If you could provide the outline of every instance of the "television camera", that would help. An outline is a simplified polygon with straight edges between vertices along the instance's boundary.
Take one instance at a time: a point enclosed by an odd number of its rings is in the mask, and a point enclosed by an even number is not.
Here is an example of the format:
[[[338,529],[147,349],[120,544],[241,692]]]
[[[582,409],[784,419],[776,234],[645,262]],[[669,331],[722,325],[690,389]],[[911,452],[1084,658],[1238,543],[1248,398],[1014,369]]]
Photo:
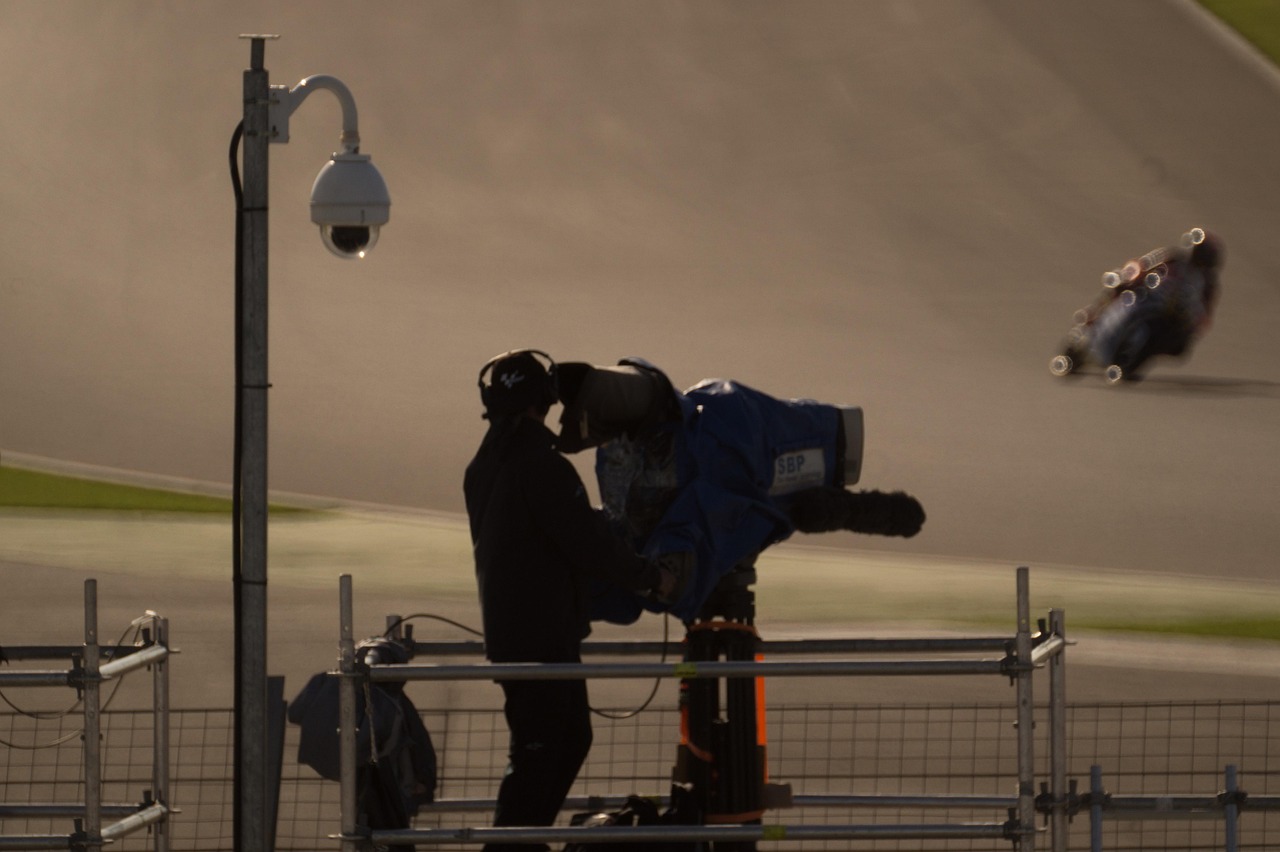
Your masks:
[[[596,473],[605,510],[637,553],[686,572],[674,601],[655,601],[615,587],[598,586],[592,600],[592,618],[626,624],[635,621],[644,609],[671,612],[685,623],[684,661],[751,661],[759,658],[762,644],[754,625],[755,560],[762,551],[794,534],[846,530],[870,534],[913,537],[926,519],[919,501],[904,492],[848,491],[860,479],[865,446],[862,408],[803,399],[779,399],[732,380],[710,379],[678,392],[663,372],[643,359],[628,358],[611,367],[568,362],[556,365],[556,379],[563,408],[557,445],[565,453],[596,448]],[[691,678],[680,681],[681,739],[673,778],[708,824],[758,822],[766,808],[786,802],[790,789],[766,783],[763,683],[750,678],[706,679]],[[729,852],[749,850],[754,844],[735,844]]]

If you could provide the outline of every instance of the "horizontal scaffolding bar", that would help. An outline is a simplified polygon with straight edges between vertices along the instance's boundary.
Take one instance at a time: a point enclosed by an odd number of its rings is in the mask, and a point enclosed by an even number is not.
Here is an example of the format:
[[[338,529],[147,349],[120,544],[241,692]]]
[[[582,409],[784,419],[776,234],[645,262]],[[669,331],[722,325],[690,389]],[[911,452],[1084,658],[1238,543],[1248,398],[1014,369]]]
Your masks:
[[[1162,810],[1146,808],[1104,808],[1106,819],[1111,819],[1131,821],[1140,821],[1147,820],[1160,821],[1174,818],[1182,820],[1197,820],[1202,819],[1223,820],[1223,809],[1218,807],[1211,809],[1178,809]]]
[[[111,841],[128,835],[162,820],[167,816],[168,810],[163,804],[155,803],[102,829],[101,836],[104,841]]]
[[[1124,812],[1156,814],[1202,810],[1221,810],[1222,804],[1216,796],[1188,795],[1156,795],[1152,796],[1112,796],[1102,803],[1104,811],[1113,814]]]
[[[8,671],[0,672],[0,687],[37,687],[52,686],[65,687],[72,684],[72,673],[68,671],[36,670],[26,671]]]
[[[35,646],[5,645],[3,651],[5,658],[10,661],[33,660],[57,660],[83,657],[84,645],[58,646]],[[117,659],[138,651],[139,647],[135,645],[121,645],[115,646],[103,645],[99,647],[99,658]]]
[[[1164,819],[1174,816],[1180,818],[1196,818],[1201,817],[1221,819],[1227,804],[1234,804],[1244,811],[1262,811],[1280,809],[1280,796],[1243,796],[1237,801],[1227,801],[1217,796],[1183,795],[1154,795],[1150,796],[1108,796],[1099,805],[1108,818],[1135,820],[1148,819]],[[1083,805],[1089,807],[1089,797],[1085,795]]]
[[[1280,810],[1280,796],[1257,796],[1251,795],[1246,797],[1241,801],[1238,804],[1242,811],[1257,810]]]
[[[1064,650],[1067,644],[1066,640],[1059,636],[1052,636],[1033,648],[1031,654],[1031,662],[1035,665],[1041,665],[1046,661]]]
[[[861,661],[741,662],[712,661],[660,663],[482,663],[463,665],[379,665],[369,668],[369,679],[374,682],[392,682],[426,680],[559,680],[594,678],[609,679],[674,677],[684,679],[767,676],[888,676],[911,675],[1010,675],[1018,666],[1010,666],[1002,660],[928,660],[924,661]]]
[[[761,652],[766,655],[856,653],[966,653],[1005,652],[1011,648],[1011,640],[1006,637],[965,637],[924,639],[818,639],[761,641]],[[581,651],[584,656],[651,656],[677,651],[681,645],[681,640],[665,641],[604,641],[584,642]],[[463,656],[483,654],[484,644],[479,641],[447,642],[428,642],[414,641],[411,646],[415,654],[439,656]]]
[[[33,670],[0,671],[0,686],[17,687],[66,686],[74,685],[83,675],[74,669],[64,670]],[[170,654],[169,649],[161,645],[151,645],[143,648],[129,646],[126,655],[102,664],[99,669],[99,679],[108,680],[147,666],[165,658]],[[11,649],[6,647],[3,651],[8,658]]]
[[[102,679],[107,680],[147,666],[164,659],[169,655],[169,649],[163,645],[153,644],[123,658],[104,663],[99,668],[99,674]]]
[[[685,840],[716,842],[865,839],[919,839],[942,838],[971,839],[1009,838],[1005,823],[961,823],[957,824],[885,825],[742,825],[720,826],[632,826],[541,828],[487,828],[374,830],[369,833],[369,838],[375,845],[457,843],[557,843],[562,842],[603,843],[654,842]]]
[[[797,808],[812,807],[842,807],[865,808],[888,807],[900,808],[985,809],[1007,809],[1017,807],[1017,796],[942,795],[938,796],[811,794],[792,796],[792,806]]]
[[[72,845],[71,835],[18,835],[16,836],[0,836],[0,849],[4,852],[15,852],[19,850],[37,850],[70,849]]]
[[[29,819],[52,818],[78,818],[84,815],[86,806],[82,803],[53,803],[49,804],[18,804],[14,805],[0,804],[0,818],[25,818]],[[139,810],[140,804],[103,804],[100,810],[103,815],[114,816],[126,816]]]
[[[792,796],[788,809],[798,809],[814,807],[848,807],[852,808],[901,807],[952,809],[972,808],[976,809],[1016,807],[1017,799],[1013,796],[925,796],[830,794],[797,794]],[[1226,805],[1213,796],[1134,796],[1130,797],[1114,797],[1101,807],[1117,819],[1132,813],[1141,816],[1166,816],[1186,810],[1222,810]],[[420,813],[469,812],[490,813],[496,808],[496,798],[447,798],[418,806]],[[611,796],[575,796],[566,798],[562,810],[576,812],[606,812],[620,809],[627,803],[629,796],[615,795]],[[1249,795],[1238,803],[1242,811],[1259,811],[1280,810],[1280,796],[1261,796]],[[644,796],[661,807],[670,803],[667,796]],[[1082,800],[1082,807],[1087,808],[1089,803],[1086,795]],[[6,812],[0,805],[0,816]]]
[[[1013,796],[914,796],[892,795],[798,794],[793,796],[785,809],[818,807],[899,808],[903,807],[953,809],[1006,809],[1017,806],[1017,798]],[[457,798],[453,799],[440,799],[419,806],[419,813],[474,812],[492,812],[496,806],[496,798]],[[628,796],[582,796],[566,798],[561,810],[576,812],[606,812],[621,809],[628,801]],[[670,800],[665,796],[644,797],[659,806],[666,806]]]

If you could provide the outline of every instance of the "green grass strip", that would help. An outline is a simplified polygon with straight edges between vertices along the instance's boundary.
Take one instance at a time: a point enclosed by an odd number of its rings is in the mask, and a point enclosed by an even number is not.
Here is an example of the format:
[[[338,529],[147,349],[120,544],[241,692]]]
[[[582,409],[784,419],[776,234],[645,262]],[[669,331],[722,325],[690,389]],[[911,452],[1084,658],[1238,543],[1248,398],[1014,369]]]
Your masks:
[[[1118,620],[1110,616],[1092,613],[1086,606],[1068,610],[1068,631],[1080,630],[1141,635],[1163,635],[1215,639],[1280,641],[1280,617],[1248,616],[1237,618],[1222,616],[1157,617],[1148,619]],[[990,627],[1001,631],[1009,627],[1007,619],[991,616],[969,618],[958,618],[958,622]]]
[[[231,499],[71,477],[11,467],[0,467],[0,507],[10,508],[215,513],[231,514]],[[306,511],[288,507],[272,506],[272,511]]]
[[[1267,56],[1275,63],[1280,64],[1280,0],[1200,0],[1201,5],[1239,33]]]
[[[1087,617],[1072,620],[1074,626],[1113,632],[1129,632],[1149,634],[1161,634],[1216,638],[1280,641],[1280,618],[1247,617],[1238,619],[1226,618],[1196,618],[1126,622],[1119,622],[1106,619],[1092,620]]]

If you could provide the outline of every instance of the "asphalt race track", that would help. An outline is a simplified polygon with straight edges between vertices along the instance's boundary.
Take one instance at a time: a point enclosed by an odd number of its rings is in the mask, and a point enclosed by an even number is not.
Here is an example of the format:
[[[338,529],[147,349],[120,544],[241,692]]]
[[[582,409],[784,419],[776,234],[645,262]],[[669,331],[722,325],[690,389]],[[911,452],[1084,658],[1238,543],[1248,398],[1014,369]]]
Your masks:
[[[0,122],[9,150],[0,254],[0,451],[225,484],[232,465],[234,208],[227,162],[250,47],[237,34],[271,32],[266,63],[278,85],[323,72],[341,77],[357,98],[363,144],[392,190],[392,219],[366,262],[344,263],[326,253],[306,215],[310,182],[338,141],[337,102],[320,93],[293,116],[290,144],[271,147],[271,487],[285,492],[455,514],[462,511],[461,473],[483,431],[475,373],[493,353],[533,345],[563,360],[608,364],[630,354],[649,358],[683,387],[707,376],[733,378],[775,395],[863,405],[868,427],[862,486],[911,491],[928,510],[924,532],[907,542],[831,534],[813,542],[845,551],[1159,577],[1263,584],[1278,578],[1280,470],[1280,289],[1271,259],[1280,222],[1280,75],[1187,0],[772,2],[313,4],[265,2],[32,4],[1,0],[0,73],[10,83]],[[1223,296],[1213,329],[1186,363],[1158,363],[1144,382],[1111,389],[1096,374],[1055,380],[1046,368],[1076,309],[1094,296],[1102,272],[1196,225],[1216,230],[1228,244]],[[226,587],[221,563],[181,594],[193,602]],[[73,622],[80,617],[75,571],[58,581]],[[28,576],[24,562],[0,562],[7,583]]]

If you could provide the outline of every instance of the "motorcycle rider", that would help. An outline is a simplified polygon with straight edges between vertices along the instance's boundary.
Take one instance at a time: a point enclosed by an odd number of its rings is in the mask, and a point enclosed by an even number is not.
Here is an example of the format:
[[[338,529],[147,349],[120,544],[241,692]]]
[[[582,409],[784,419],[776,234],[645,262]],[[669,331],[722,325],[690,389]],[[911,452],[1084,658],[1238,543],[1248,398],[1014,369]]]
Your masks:
[[[1104,367],[1109,383],[1136,378],[1138,369],[1151,357],[1158,355],[1184,356],[1210,325],[1220,290],[1218,274],[1224,258],[1224,247],[1220,238],[1200,228],[1193,228],[1174,246],[1158,248],[1103,276],[1104,290],[1092,304],[1078,312],[1072,341],[1065,353],[1054,358],[1050,370],[1057,376],[1071,373],[1087,358]]]

